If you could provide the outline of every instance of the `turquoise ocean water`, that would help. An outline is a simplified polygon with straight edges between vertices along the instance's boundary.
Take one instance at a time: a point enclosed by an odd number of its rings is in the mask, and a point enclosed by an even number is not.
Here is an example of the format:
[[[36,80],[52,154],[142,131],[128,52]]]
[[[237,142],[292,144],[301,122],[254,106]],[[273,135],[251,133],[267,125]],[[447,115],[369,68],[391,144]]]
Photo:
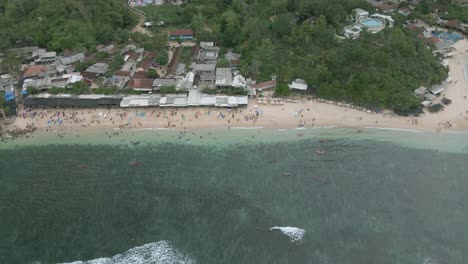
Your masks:
[[[360,264],[366,263],[467,264],[468,258],[468,134],[440,134],[393,131],[325,128],[312,130],[216,130],[191,132],[169,131],[125,131],[121,136],[112,135],[116,131],[67,134],[62,137],[52,134],[10,141],[0,146],[0,263],[66,263],[76,261],[87,263],[277,263]],[[320,143],[320,138],[327,138],[328,142]]]

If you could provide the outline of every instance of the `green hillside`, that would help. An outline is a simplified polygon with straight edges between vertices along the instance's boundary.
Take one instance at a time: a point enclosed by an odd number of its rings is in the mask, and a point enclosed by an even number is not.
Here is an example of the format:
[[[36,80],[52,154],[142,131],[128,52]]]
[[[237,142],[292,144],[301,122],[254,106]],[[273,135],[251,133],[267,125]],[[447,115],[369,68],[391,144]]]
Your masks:
[[[126,6],[126,1],[118,0],[6,0],[0,0],[0,39],[0,49],[5,49],[13,46],[36,45],[56,50],[88,48],[98,43],[112,41],[119,32],[130,27],[136,23],[137,19]]]

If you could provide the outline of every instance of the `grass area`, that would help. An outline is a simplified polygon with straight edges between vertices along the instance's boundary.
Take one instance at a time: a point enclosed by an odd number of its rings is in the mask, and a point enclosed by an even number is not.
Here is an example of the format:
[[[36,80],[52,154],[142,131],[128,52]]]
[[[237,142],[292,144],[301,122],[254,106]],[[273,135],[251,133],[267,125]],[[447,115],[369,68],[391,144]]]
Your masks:
[[[181,25],[184,23],[184,19],[182,13],[183,8],[176,6],[147,6],[143,7],[139,7],[139,9],[145,12],[147,17],[148,21],[163,21],[167,25]]]
[[[181,63],[185,64],[186,68],[186,71],[188,71],[191,63],[191,52],[192,48],[190,47],[184,47],[182,51],[182,54],[179,63]]]

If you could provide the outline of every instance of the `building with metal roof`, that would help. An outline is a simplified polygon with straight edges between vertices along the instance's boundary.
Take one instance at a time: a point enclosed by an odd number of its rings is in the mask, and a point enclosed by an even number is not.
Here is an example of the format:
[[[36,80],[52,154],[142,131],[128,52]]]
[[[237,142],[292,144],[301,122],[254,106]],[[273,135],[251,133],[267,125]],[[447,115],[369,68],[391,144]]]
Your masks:
[[[219,87],[227,87],[232,86],[233,82],[233,78],[232,69],[230,68],[217,68],[216,71],[216,78],[215,85]]]
[[[63,65],[67,65],[74,64],[79,62],[83,62],[85,59],[86,58],[84,54],[83,53],[79,53],[71,56],[60,59],[60,61]]]

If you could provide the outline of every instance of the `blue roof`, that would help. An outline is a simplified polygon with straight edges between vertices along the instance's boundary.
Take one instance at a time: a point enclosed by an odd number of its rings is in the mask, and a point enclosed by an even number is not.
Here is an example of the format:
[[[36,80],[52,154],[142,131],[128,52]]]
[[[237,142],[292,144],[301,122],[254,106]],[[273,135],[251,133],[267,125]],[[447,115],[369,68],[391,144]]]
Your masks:
[[[15,99],[14,92],[9,91],[5,91],[5,99],[6,101],[10,101]]]

